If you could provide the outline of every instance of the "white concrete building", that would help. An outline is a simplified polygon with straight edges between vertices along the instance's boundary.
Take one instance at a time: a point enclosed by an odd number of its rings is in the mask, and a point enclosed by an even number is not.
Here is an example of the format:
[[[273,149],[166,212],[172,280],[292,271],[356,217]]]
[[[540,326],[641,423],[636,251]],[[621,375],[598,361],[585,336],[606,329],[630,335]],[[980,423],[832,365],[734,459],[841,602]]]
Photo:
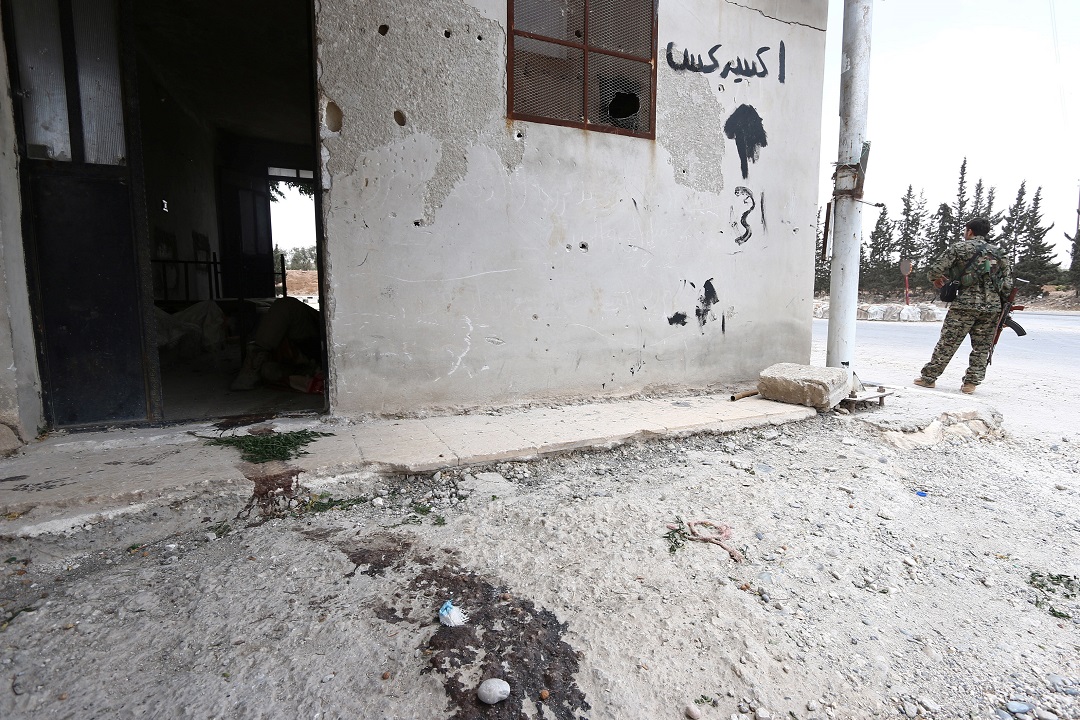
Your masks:
[[[4,0],[0,121],[0,247],[4,276],[0,292],[0,421],[24,441],[43,428],[170,420],[303,408],[344,415],[413,413],[674,389],[708,388],[750,380],[767,364],[809,361],[826,0],[434,0],[410,3],[388,0],[290,0],[170,3],[163,0]],[[227,390],[242,344],[252,337],[260,309],[276,293],[268,212],[272,181],[309,183],[318,209],[325,381],[324,395],[264,389],[246,394]],[[173,343],[162,315],[211,300],[229,321],[226,343]]]

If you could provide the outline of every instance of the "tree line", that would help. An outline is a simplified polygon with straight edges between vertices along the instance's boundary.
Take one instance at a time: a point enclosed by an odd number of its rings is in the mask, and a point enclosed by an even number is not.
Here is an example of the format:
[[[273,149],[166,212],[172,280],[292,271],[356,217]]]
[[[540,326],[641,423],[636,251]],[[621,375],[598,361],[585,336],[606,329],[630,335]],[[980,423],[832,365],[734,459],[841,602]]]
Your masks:
[[[897,216],[890,216],[888,207],[883,205],[872,230],[860,248],[860,291],[892,293],[903,287],[901,260],[911,260],[910,284],[915,291],[930,290],[931,286],[926,276],[928,266],[953,242],[962,236],[965,224],[974,217],[987,217],[992,227],[988,239],[1002,248],[1013,266],[1013,275],[1031,282],[1024,289],[1033,294],[1040,292],[1043,284],[1080,285],[1080,238],[1065,235],[1072,243],[1072,263],[1066,272],[1054,258],[1054,248],[1046,238],[1053,225],[1044,225],[1041,186],[1030,193],[1026,181],[1022,182],[1011,205],[1000,206],[994,185],[988,187],[980,177],[969,193],[966,157],[960,167],[956,196],[952,202],[941,202],[932,212],[922,190],[916,195],[911,184],[900,201]],[[830,257],[822,257],[823,230],[819,211],[817,250],[815,269],[815,292],[828,292],[830,281]]]
[[[306,248],[296,248],[284,250],[275,245],[274,250],[274,257],[285,256],[287,270],[316,270],[316,248],[313,246]]]

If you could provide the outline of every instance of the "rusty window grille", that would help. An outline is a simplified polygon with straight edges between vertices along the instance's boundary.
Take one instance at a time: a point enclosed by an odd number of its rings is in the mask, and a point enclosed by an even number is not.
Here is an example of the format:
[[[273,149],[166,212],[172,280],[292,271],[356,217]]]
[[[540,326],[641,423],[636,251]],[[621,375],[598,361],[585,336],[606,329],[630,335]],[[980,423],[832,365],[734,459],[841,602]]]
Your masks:
[[[508,0],[509,32],[508,55],[508,113],[510,118],[650,138],[654,138],[657,39],[656,0]]]

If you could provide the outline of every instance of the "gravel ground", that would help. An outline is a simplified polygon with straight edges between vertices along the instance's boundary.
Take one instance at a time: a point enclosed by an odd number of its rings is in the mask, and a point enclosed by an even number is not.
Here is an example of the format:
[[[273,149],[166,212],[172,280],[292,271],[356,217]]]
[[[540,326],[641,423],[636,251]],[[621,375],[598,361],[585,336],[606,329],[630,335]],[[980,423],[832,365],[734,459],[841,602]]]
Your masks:
[[[1080,435],[1041,440],[1003,435],[993,417],[950,418],[919,433],[881,430],[868,412],[832,413],[782,427],[636,443],[542,460],[418,476],[369,478],[362,497],[262,521],[235,517],[248,498],[221,497],[91,526],[69,537],[3,542],[0,714],[4,718],[528,718],[564,720],[618,718],[874,718],[1080,718]],[[481,680],[498,677],[510,683],[510,698],[489,706],[475,699]],[[728,548],[688,538],[689,522],[706,534],[729,526]],[[440,625],[438,610],[449,599],[469,617],[462,627]]]

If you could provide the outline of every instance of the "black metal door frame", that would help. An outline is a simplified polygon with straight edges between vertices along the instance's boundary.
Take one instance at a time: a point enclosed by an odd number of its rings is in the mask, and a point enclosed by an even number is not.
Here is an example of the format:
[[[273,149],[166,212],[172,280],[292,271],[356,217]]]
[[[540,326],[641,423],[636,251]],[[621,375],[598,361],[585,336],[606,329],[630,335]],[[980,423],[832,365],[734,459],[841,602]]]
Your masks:
[[[156,349],[156,333],[151,278],[136,76],[132,0],[116,0],[117,23],[125,133],[126,165],[90,165],[85,162],[82,121],[71,0],[58,0],[72,159],[68,161],[31,159],[27,152],[19,66],[10,0],[2,0],[4,42],[7,54],[19,160],[23,242],[27,268],[27,279],[43,395],[43,409],[48,427],[58,427],[52,409],[51,384],[42,296],[42,263],[32,200],[34,179],[46,177],[83,177],[89,179],[111,179],[128,187],[129,217],[135,253],[140,322],[138,343],[141,349],[146,417],[122,421],[89,422],[87,426],[142,424],[162,419],[161,384]]]

